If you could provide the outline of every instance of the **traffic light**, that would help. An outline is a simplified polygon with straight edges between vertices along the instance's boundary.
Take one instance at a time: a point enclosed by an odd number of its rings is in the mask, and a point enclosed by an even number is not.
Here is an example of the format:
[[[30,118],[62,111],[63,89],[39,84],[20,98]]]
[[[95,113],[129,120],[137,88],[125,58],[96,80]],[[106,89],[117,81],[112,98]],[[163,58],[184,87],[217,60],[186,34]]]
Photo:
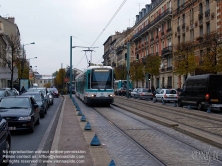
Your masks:
[[[127,53],[125,53],[125,60],[127,60]]]

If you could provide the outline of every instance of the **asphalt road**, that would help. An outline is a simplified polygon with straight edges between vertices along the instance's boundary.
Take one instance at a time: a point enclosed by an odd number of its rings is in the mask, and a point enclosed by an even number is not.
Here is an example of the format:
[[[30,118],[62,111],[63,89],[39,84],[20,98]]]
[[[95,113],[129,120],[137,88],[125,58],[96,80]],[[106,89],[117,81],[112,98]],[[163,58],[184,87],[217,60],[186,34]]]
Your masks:
[[[45,117],[40,119],[40,125],[36,125],[34,133],[23,132],[19,131],[11,132],[11,143],[12,141],[11,148],[11,158],[9,166],[12,166],[30,165],[30,162],[35,162],[35,158],[39,153],[40,152],[45,151],[49,151],[51,147],[52,140],[54,135],[62,103],[62,98],[54,98],[54,103],[47,111],[47,115],[46,113]],[[33,164],[36,165],[38,164]]]

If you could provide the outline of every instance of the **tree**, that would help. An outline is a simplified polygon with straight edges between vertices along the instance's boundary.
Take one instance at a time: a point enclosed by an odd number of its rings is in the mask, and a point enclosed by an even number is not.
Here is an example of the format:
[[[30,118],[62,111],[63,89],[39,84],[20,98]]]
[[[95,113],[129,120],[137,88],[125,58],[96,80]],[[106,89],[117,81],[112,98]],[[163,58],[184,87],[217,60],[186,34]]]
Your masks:
[[[64,85],[65,71],[66,70],[62,68],[60,69],[59,70],[59,71],[54,81],[56,88],[57,86],[59,90],[63,89]]]
[[[142,82],[144,80],[143,67],[144,65],[141,63],[137,61],[135,61],[131,63],[130,66],[130,77],[133,82],[135,81],[136,82],[136,86],[138,87],[138,83],[141,79]]]
[[[153,85],[153,78],[154,74],[155,76],[159,75],[160,69],[161,59],[159,55],[150,55],[152,56],[147,56],[146,59],[145,68],[145,72],[150,74],[152,78],[151,79],[151,85]]]
[[[192,43],[181,43],[176,46],[176,51],[174,53],[174,70],[177,74],[181,75],[185,75],[185,79],[187,79],[188,74],[190,74],[194,73],[198,65],[198,61],[194,54],[194,45],[193,47]]]
[[[123,65],[121,65],[115,68],[114,72],[115,74],[115,79],[118,80],[126,80],[126,68],[125,64]]]
[[[0,58],[2,62],[1,65],[1,67],[8,67],[11,73],[11,77],[10,88],[13,88],[13,82],[14,72],[16,65],[20,60],[19,54],[20,46],[20,37],[16,35],[10,34],[12,35],[4,35],[5,40],[6,44],[4,47],[1,42],[0,50],[1,48],[0,54]]]
[[[49,88],[51,87],[51,83],[49,81],[48,83],[44,85],[44,87]]]
[[[221,37],[222,34],[218,33],[213,33],[211,34],[210,34],[203,36],[200,42],[200,46],[206,49],[205,53],[202,58],[201,69],[208,73],[214,73],[221,72],[222,70],[221,65],[222,67],[222,52]]]

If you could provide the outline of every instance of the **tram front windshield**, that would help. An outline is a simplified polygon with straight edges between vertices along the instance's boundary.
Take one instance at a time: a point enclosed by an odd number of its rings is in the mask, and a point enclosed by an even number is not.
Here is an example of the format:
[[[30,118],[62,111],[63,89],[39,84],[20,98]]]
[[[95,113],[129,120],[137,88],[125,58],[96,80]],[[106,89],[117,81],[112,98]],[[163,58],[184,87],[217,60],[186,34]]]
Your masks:
[[[112,85],[112,70],[98,69],[96,69],[92,71],[92,75],[91,86],[92,89],[111,89]]]

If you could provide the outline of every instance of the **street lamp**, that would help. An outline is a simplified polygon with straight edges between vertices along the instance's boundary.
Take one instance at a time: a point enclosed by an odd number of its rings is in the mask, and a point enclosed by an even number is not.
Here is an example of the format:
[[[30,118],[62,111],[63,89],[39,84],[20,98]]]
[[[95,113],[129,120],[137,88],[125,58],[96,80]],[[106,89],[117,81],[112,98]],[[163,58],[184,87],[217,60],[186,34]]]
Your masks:
[[[23,44],[23,52],[22,59],[23,57],[22,61],[22,65],[21,78],[23,78],[24,64],[24,46],[28,45],[35,44],[35,42],[34,42],[27,44]]]

